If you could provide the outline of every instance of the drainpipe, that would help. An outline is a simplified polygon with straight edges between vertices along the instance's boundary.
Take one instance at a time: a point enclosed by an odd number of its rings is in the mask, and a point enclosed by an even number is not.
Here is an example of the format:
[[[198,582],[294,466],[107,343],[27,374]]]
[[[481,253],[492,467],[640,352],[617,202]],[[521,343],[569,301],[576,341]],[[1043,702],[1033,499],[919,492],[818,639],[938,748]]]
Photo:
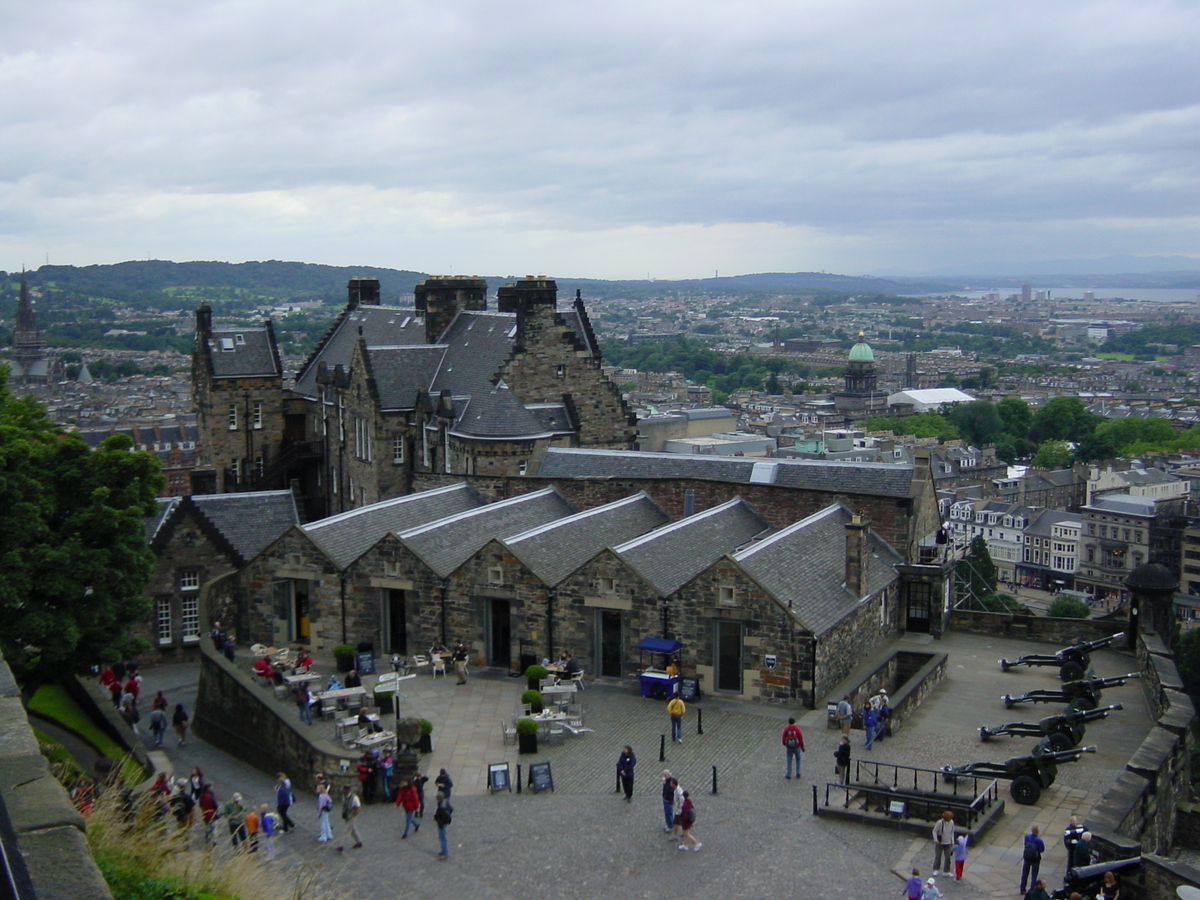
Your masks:
[[[664,640],[670,640],[669,623],[669,613],[670,603],[669,598],[664,597],[660,599],[660,604],[662,611],[662,636]]]
[[[554,602],[558,593],[555,588],[548,588],[546,592],[547,641],[548,645],[548,651],[547,658],[551,659],[555,659],[554,628]]]
[[[346,597],[346,582],[345,571],[339,573],[340,600],[341,602],[341,641],[343,645],[347,643]]]
[[[448,584],[448,578],[441,579],[441,640],[443,644],[447,644],[448,640],[447,631],[447,606]]]

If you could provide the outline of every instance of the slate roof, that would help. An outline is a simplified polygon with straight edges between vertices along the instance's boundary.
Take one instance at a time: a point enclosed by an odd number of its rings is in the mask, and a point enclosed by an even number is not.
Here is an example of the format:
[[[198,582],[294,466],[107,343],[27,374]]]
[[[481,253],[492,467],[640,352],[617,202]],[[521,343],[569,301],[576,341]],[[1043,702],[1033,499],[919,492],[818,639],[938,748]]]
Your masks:
[[[1073,525],[1080,528],[1082,519],[1081,514],[1046,508],[1032,513],[1029,523],[1023,531],[1026,536],[1044,537],[1049,538],[1052,533],[1052,527],[1056,525]]]
[[[556,585],[606,548],[613,547],[668,523],[671,518],[642,491],[633,496],[570,516],[505,539],[504,545],[544,583],[550,586]]]
[[[846,589],[846,526],[852,519],[850,511],[839,502],[733,555],[744,570],[796,616],[804,628],[816,636],[827,632],[854,610],[862,600]],[[864,596],[873,596],[898,578],[894,566],[904,562],[903,557],[872,531],[869,538],[869,551],[865,575]]]
[[[176,505],[181,501],[178,497],[171,498],[156,498],[156,514],[143,520],[145,535],[147,542],[151,542]]]
[[[231,326],[215,326],[208,341],[208,348],[214,376],[218,378],[260,376],[281,376],[281,369],[270,334],[266,328],[235,327]]]
[[[663,527],[613,548],[619,556],[653,586],[660,596],[668,596],[724,555],[732,553],[769,529],[769,524],[739,497],[718,506]]]
[[[298,393],[311,398],[317,397],[316,374],[319,363],[323,362],[330,368],[340,364],[345,368],[349,368],[354,347],[360,335],[369,346],[381,346],[426,345],[424,320],[418,317],[415,309],[378,305],[362,305],[344,311],[315,352],[311,355],[297,375],[294,390]]]
[[[379,395],[380,409],[385,411],[413,409],[418,388],[428,388],[441,362],[445,349],[444,345],[420,345],[416,346],[399,346],[367,347],[367,355]]]
[[[1155,502],[1149,498],[1119,494],[1109,494],[1098,497],[1089,505],[1083,508],[1112,513],[1119,513],[1151,517],[1155,516]]]
[[[349,511],[303,526],[303,530],[330,558],[339,569],[344,569],[387,534],[405,530],[485,505],[484,499],[464,482],[385,501]]]
[[[501,539],[571,515],[577,510],[554,489],[547,488],[465,511],[400,533],[399,539],[441,577],[447,577],[492,539]]]
[[[914,467],[909,465],[811,460],[765,459],[628,451],[563,448],[549,448],[544,455],[537,474],[546,477],[695,478],[737,483],[773,484],[801,489],[884,496],[910,497]]]
[[[193,495],[190,499],[200,513],[219,532],[242,563],[253,558],[288,529],[300,521],[294,497],[290,490],[200,495]]]

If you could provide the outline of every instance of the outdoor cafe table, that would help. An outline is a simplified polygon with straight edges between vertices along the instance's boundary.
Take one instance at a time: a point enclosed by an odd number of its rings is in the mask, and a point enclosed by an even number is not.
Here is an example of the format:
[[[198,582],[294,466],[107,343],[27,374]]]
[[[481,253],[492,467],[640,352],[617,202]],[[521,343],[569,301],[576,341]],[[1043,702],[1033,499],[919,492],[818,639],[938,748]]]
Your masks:
[[[550,695],[556,695],[573,694],[577,692],[577,685],[571,681],[543,688],[539,691],[545,696]]]
[[[339,719],[335,722],[335,734],[340,738],[343,732],[348,729],[354,729],[358,727],[359,723],[359,718],[357,714]],[[370,722],[374,723],[379,721],[379,714],[371,713],[367,717]]]
[[[293,686],[303,683],[311,682],[320,680],[320,675],[316,673],[307,673],[303,674],[284,676],[283,681],[287,684]]]
[[[366,750],[385,744],[390,745],[394,745],[396,741],[396,734],[392,731],[381,731],[354,741],[355,746],[361,749]]]
[[[326,702],[331,701],[336,701],[340,704],[345,701],[349,701],[354,698],[366,696],[366,688],[361,687],[343,688],[314,693],[312,698]]]

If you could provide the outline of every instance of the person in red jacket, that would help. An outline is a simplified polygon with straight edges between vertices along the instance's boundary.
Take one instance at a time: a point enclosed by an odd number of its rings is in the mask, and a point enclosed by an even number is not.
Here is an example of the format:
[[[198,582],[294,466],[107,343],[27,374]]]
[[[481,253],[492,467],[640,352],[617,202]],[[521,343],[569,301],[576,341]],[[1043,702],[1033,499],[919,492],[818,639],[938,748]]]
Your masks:
[[[415,786],[410,778],[404,778],[400,785],[395,802],[395,806],[404,808],[406,817],[404,830],[400,839],[406,839],[411,827],[415,835],[421,825],[415,821],[415,814],[420,806],[420,798]]]
[[[792,776],[792,765],[794,759],[796,779],[800,778],[801,770],[801,754],[805,748],[802,731],[795,723],[795,717],[788,719],[788,724],[782,732],[782,742],[786,750],[787,762],[786,779],[790,780]]]

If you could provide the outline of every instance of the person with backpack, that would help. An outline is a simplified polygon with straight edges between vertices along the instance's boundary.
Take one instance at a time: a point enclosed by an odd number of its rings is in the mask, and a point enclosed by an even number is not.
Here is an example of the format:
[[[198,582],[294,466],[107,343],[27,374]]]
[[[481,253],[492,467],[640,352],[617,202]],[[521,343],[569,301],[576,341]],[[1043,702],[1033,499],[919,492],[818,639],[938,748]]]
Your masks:
[[[322,843],[334,840],[329,818],[333,805],[333,800],[329,793],[328,784],[322,783],[317,786],[317,803],[319,832],[317,840]]]
[[[453,808],[442,792],[438,792],[436,796],[436,807],[434,818],[437,827],[440,846],[440,852],[437,858],[444,861],[449,857],[448,841],[446,829],[452,821]]]
[[[1023,861],[1019,892],[1023,895],[1027,892],[1027,886],[1036,884],[1042,856],[1045,850],[1045,845],[1039,835],[1041,830],[1037,824],[1031,826],[1029,834],[1025,835],[1023,849]]]
[[[170,721],[167,714],[163,709],[155,707],[150,714],[150,729],[156,747],[161,748]]]
[[[695,806],[689,795],[689,791],[683,791],[682,819],[681,823],[682,833],[681,843],[677,846],[679,850],[687,850],[687,844],[691,842],[693,851],[699,851],[703,845],[691,833],[696,820],[696,811]]]
[[[786,750],[786,758],[787,762],[785,779],[792,779],[793,759],[795,763],[795,771],[796,779],[800,778],[801,772],[801,755],[805,748],[803,735],[801,730],[796,724],[795,717],[790,717],[787,724],[782,733],[782,742]]]

